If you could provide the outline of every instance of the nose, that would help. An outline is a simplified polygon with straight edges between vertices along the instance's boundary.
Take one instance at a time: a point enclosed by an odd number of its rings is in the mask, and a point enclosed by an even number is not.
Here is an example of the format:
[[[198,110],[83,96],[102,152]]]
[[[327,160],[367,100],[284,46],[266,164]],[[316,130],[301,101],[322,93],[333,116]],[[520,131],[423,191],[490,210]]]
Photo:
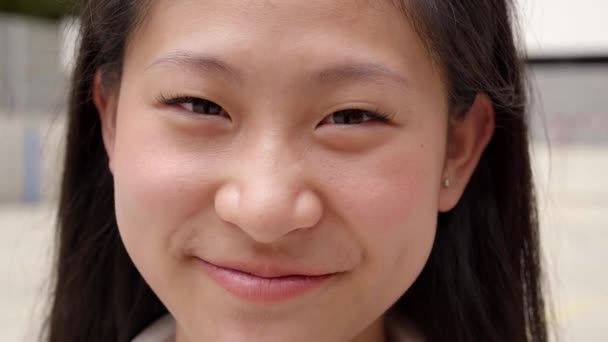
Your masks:
[[[293,231],[305,229],[315,226],[322,216],[322,205],[319,197],[314,190],[307,186],[303,176],[302,161],[292,157],[288,150],[278,147],[274,148],[267,145],[265,148],[250,147],[244,157],[234,160],[235,170],[218,189],[215,196],[215,211],[220,218],[237,226],[251,238],[259,243],[270,244]]]

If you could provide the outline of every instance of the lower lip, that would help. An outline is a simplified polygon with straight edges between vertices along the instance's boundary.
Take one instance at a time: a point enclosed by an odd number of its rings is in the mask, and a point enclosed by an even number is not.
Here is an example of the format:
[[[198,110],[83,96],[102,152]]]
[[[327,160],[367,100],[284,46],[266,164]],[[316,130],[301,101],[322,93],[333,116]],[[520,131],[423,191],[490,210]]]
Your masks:
[[[320,276],[309,277],[305,276],[292,276],[276,278],[264,278],[230,269],[222,268],[204,261],[200,259],[203,269],[207,275],[226,290],[238,297],[249,301],[266,302],[275,302],[282,301],[296,297],[319,287],[336,274],[331,274]]]

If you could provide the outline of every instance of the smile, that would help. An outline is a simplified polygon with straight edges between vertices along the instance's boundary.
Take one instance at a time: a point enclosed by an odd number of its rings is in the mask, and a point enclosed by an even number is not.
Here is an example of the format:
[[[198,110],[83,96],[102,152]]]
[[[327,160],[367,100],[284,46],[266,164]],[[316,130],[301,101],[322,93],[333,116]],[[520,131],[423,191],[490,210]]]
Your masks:
[[[210,278],[227,291],[240,298],[245,300],[259,302],[275,302],[284,301],[302,295],[319,287],[338,274],[334,273],[319,275],[296,275],[298,274],[275,276],[263,276],[230,268],[219,266],[200,259],[198,259],[203,270]]]

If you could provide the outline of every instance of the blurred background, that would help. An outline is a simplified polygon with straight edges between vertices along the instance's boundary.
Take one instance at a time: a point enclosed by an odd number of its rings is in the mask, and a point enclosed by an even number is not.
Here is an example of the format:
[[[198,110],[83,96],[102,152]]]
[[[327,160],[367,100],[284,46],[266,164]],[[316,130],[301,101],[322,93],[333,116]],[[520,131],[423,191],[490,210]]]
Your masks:
[[[543,244],[552,313],[549,323],[560,341],[608,341],[608,328],[603,320],[608,310],[608,231],[605,221],[608,211],[608,76],[608,0],[519,0],[522,46],[527,52],[527,71],[532,93],[531,104],[532,152],[539,202]],[[61,169],[66,95],[76,40],[76,22],[65,15],[73,5],[73,0],[0,0],[0,155],[0,277],[2,284],[0,295],[0,341],[34,341],[47,296],[52,255],[54,214]]]

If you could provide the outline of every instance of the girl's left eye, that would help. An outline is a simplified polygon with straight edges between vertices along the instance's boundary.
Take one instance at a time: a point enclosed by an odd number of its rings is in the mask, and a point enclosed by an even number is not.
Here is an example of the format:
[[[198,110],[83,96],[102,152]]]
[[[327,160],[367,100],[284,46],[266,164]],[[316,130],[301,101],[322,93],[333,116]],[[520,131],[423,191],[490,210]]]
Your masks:
[[[341,125],[352,125],[361,124],[370,121],[388,122],[389,118],[387,115],[366,110],[358,109],[348,109],[346,110],[341,110],[333,113],[323,120],[323,123],[331,123]]]

